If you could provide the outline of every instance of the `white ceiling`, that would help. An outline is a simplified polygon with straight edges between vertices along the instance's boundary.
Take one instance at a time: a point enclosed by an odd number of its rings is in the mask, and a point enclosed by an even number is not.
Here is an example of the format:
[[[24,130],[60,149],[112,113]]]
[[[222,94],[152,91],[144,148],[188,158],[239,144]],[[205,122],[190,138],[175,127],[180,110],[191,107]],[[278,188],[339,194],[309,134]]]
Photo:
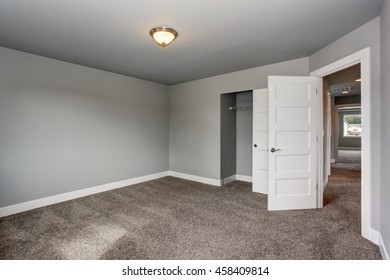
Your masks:
[[[113,72],[167,84],[174,84],[211,76],[307,56],[313,53],[379,15],[384,0],[177,0],[0,0],[0,46],[7,47]],[[154,43],[149,34],[150,28],[165,25],[177,29],[179,36],[170,46],[163,48]]]

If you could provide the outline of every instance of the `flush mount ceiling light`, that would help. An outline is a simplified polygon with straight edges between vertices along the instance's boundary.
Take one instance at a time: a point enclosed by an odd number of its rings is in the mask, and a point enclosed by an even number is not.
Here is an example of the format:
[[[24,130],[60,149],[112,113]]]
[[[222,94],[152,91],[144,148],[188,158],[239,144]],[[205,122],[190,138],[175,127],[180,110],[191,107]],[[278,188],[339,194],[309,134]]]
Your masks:
[[[164,27],[157,27],[153,28],[150,30],[150,34],[152,37],[156,42],[158,44],[163,47],[167,46],[178,37],[178,32],[173,29],[168,27],[162,26]]]

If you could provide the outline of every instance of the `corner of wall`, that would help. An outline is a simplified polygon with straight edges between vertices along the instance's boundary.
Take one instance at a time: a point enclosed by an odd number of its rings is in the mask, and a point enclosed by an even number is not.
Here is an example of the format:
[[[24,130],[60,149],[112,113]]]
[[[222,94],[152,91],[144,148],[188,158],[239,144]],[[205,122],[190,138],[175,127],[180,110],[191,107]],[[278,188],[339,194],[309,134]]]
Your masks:
[[[385,244],[381,234],[379,236],[379,244],[378,244],[380,249],[383,260],[390,260],[389,258],[388,249]]]

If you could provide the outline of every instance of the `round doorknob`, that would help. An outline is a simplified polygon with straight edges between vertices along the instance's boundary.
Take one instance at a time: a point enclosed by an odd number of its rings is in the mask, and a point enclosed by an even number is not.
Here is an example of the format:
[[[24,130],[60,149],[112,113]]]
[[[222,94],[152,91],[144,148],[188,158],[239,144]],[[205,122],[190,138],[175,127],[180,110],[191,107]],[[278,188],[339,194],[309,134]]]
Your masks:
[[[254,147],[257,148],[257,144],[254,144]]]

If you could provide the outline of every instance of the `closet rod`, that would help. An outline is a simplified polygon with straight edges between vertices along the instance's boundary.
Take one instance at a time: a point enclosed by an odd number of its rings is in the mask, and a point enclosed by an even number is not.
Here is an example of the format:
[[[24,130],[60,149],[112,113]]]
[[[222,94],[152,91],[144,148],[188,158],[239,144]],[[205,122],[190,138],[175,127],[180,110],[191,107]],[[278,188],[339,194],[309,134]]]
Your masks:
[[[240,106],[233,106],[229,107],[229,110],[238,110],[247,109],[251,109],[254,107],[251,105],[242,105]]]

